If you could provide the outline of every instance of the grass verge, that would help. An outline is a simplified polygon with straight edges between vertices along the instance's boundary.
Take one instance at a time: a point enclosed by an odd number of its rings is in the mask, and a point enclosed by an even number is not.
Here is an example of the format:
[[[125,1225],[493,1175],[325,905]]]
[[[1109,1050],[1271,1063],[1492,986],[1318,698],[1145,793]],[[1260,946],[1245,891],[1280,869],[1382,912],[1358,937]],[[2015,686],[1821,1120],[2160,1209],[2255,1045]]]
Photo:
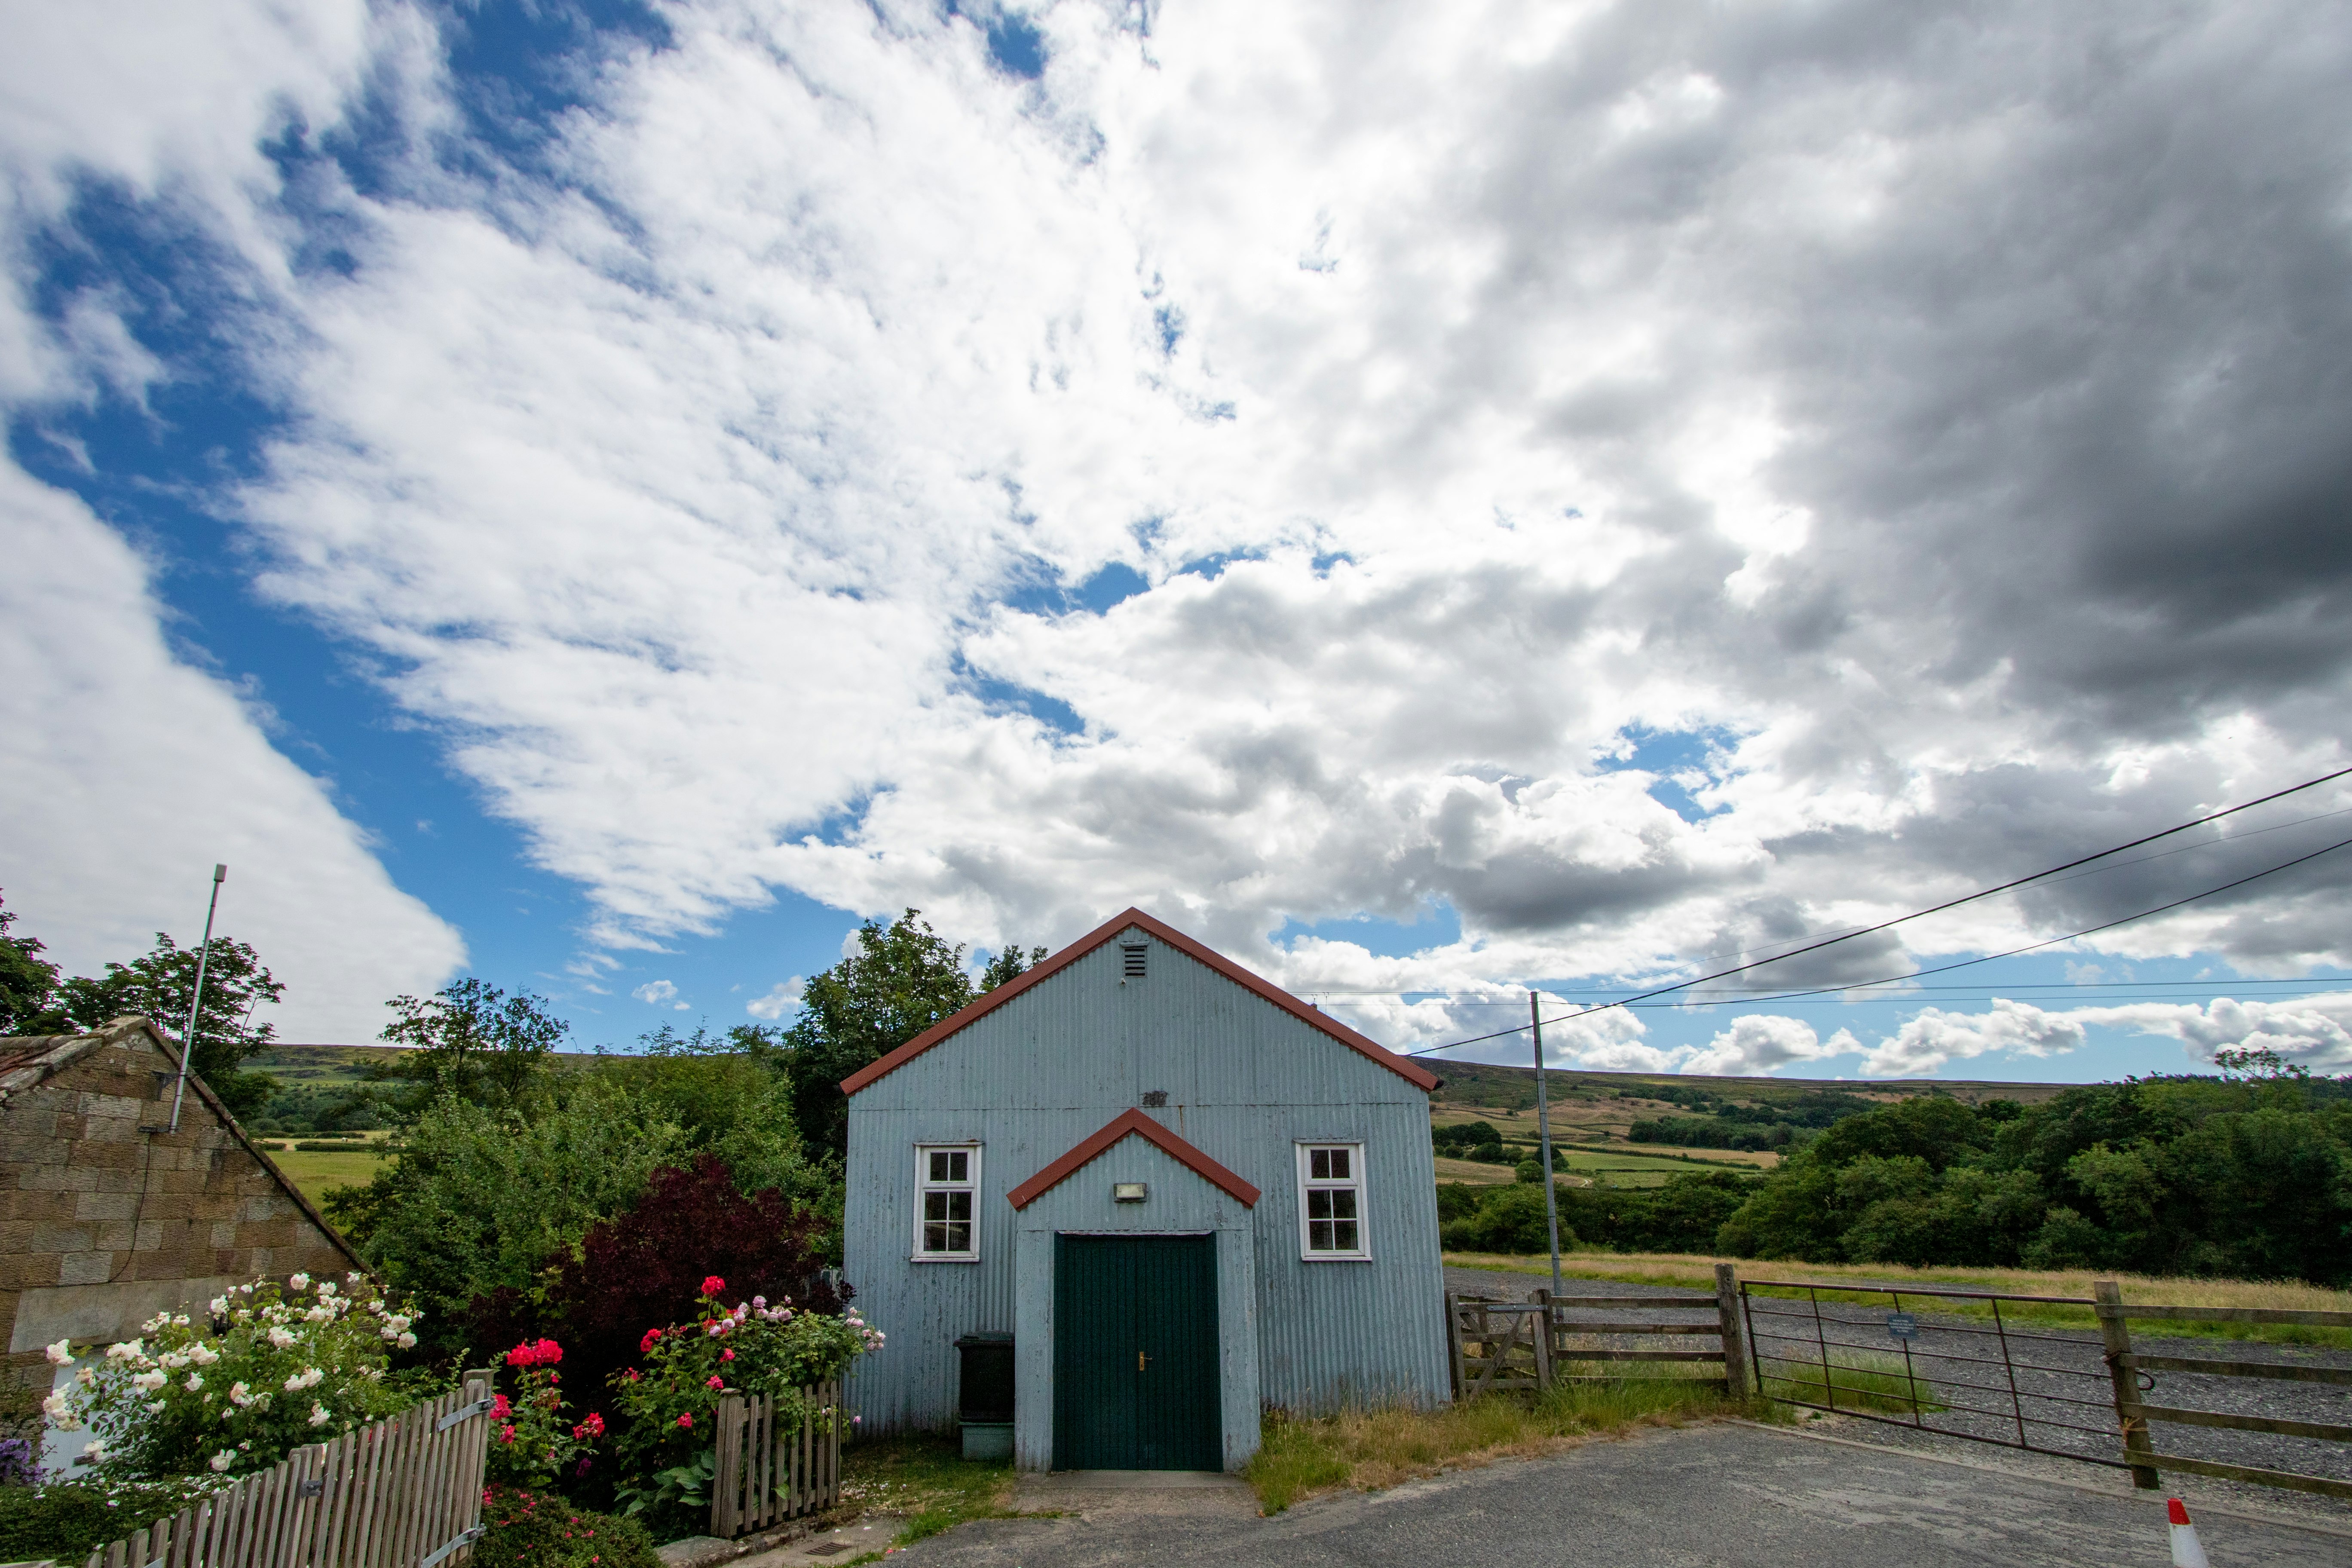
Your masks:
[[[1743,1278],[1838,1284],[1978,1289],[2008,1293],[2088,1298],[2096,1279],[2116,1279],[2126,1304],[2352,1311],[2352,1293],[2299,1282],[2150,1277],[2093,1271],[1820,1264],[1720,1258],[1706,1255],[1580,1252],[1560,1258],[1563,1276],[1714,1290],[1714,1265],[1731,1262]],[[2352,1347],[2352,1331],[2321,1327],[2134,1320],[2133,1333],[2143,1338],[2212,1338],[2317,1346]],[[2003,1302],[2001,1315],[2007,1321],[2095,1331],[2096,1321],[2088,1309]],[[1549,1277],[1549,1258],[1447,1252],[1444,1263],[1460,1268]],[[1990,1307],[1963,1300],[1936,1301],[1906,1298],[1903,1309],[1989,1317]],[[1821,1299],[1884,1307],[1886,1298],[1858,1289],[1853,1292],[1823,1291]]]
[[[1935,1398],[1929,1381],[1908,1370],[1901,1355],[1832,1346],[1826,1372],[1821,1361],[1763,1359],[1760,1366],[1766,1395],[1771,1399],[1902,1415],[1923,1415],[1948,1408]]]
[[[1598,1436],[1739,1412],[1747,1407],[1727,1397],[1719,1385],[1684,1376],[1615,1377],[1605,1383],[1564,1384],[1534,1399],[1494,1394],[1428,1410],[1394,1407],[1349,1410],[1326,1417],[1301,1418],[1273,1411],[1264,1417],[1261,1449],[1244,1472],[1265,1514],[1281,1512],[1300,1498],[1334,1489],[1381,1489],[1445,1469],[1482,1466],[1499,1458],[1536,1457],[1562,1450]]]
[[[912,1436],[857,1443],[845,1448],[843,1457],[843,1502],[862,1511],[896,1513],[908,1521],[890,1544],[904,1546],[976,1519],[1013,1517],[1006,1504],[1016,1473],[1010,1461],[972,1461],[962,1459],[957,1438]]]

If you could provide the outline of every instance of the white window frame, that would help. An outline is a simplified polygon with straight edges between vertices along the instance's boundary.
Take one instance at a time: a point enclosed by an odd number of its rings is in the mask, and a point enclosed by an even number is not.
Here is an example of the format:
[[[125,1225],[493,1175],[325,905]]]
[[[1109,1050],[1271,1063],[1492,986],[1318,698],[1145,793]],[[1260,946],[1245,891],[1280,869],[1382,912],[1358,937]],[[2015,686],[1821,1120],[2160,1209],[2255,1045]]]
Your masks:
[[[1368,1182],[1365,1172],[1364,1143],[1349,1140],[1299,1141],[1296,1145],[1296,1160],[1299,1249],[1303,1260],[1310,1262],[1370,1260],[1369,1220],[1366,1199]],[[1317,1249],[1311,1246],[1310,1193],[1344,1191],[1353,1194],[1358,1247],[1351,1250]],[[1311,1155],[1317,1151],[1347,1151],[1349,1174],[1346,1179],[1313,1176]]]
[[[915,1201],[911,1261],[919,1263],[943,1262],[976,1262],[980,1259],[982,1147],[976,1141],[917,1144],[915,1148]],[[970,1247],[958,1251],[929,1251],[925,1246],[928,1221],[929,1197],[935,1193],[970,1194]],[[936,1181],[930,1177],[930,1163],[933,1154],[967,1154],[966,1178],[961,1181]]]

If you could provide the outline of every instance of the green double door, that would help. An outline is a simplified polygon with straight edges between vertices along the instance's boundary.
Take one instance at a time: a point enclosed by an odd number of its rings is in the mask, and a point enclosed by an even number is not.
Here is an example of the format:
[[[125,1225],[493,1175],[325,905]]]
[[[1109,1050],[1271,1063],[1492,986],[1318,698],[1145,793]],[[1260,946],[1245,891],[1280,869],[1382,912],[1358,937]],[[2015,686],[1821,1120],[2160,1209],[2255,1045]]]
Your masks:
[[[1055,1301],[1055,1469],[1223,1469],[1214,1237],[1211,1237],[1065,1236],[1056,1237]]]

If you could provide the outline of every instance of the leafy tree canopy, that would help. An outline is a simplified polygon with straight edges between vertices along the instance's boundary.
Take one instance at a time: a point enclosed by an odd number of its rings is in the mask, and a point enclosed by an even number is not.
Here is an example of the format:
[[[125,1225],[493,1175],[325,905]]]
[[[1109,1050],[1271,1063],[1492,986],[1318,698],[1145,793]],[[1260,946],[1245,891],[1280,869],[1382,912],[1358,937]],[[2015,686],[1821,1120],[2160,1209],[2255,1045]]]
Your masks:
[[[551,1015],[545,1000],[528,992],[508,993],[478,978],[467,976],[426,997],[397,996],[385,1005],[395,1016],[379,1037],[413,1049],[372,1072],[376,1080],[406,1086],[391,1096],[395,1109],[404,1117],[417,1115],[444,1094],[511,1110],[527,1103],[540,1085],[551,1056],[569,1032],[569,1025]]]
[[[128,1014],[145,1016],[175,1043],[186,1028],[201,958],[205,973],[201,1010],[196,1021],[190,1068],[240,1117],[268,1101],[278,1086],[268,1075],[240,1070],[241,1063],[268,1047],[274,1038],[273,1026],[252,1017],[260,1004],[279,1002],[285,993],[250,945],[222,935],[213,938],[207,958],[199,947],[180,948],[169,934],[158,931],[153,949],[128,964],[109,963],[101,977],[70,977],[57,986],[56,1005],[74,1030],[92,1030]]]
[[[1011,944],[992,957],[976,987],[964,964],[966,947],[946,942],[911,908],[889,925],[868,921],[856,932],[856,951],[808,982],[800,1015],[784,1037],[795,1118],[812,1148],[845,1154],[846,1101],[838,1086],[843,1079],[970,1004],[977,995],[1022,973],[1046,952],[1039,946],[1026,955]]]
[[[1787,1159],[1720,1227],[1717,1248],[1736,1255],[1813,1261],[2088,1268],[2153,1274],[2298,1278],[2332,1285],[2352,1280],[2352,1105],[2342,1097],[2343,1080],[2312,1079],[2265,1052],[2248,1051],[2224,1062],[2225,1079],[2178,1077],[2074,1088],[2030,1108],[2001,1100],[1973,1110],[1949,1099],[1923,1097],[1843,1121]]]
[[[68,1032],[71,1022],[54,1001],[60,967],[38,956],[47,949],[37,938],[11,932],[18,914],[0,906],[0,1036],[34,1036]]]

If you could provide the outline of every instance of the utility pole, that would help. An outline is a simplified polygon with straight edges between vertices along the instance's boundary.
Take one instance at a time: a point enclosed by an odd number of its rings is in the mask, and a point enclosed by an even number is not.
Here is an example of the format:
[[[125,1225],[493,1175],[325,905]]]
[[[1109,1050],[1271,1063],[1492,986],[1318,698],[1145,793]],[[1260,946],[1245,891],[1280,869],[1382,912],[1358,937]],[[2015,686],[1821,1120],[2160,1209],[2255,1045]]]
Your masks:
[[[200,952],[196,982],[184,1037],[182,1059],[174,1093],[172,1117],[168,1131],[175,1132],[181,1118],[182,1104],[192,1055],[194,1035],[197,1024],[209,954],[209,945],[222,883],[226,880],[226,864],[216,864],[213,875],[211,894]]]
[[[1531,986],[1529,999],[1538,1092],[1541,1167],[1549,1240],[1553,1295],[1557,1296],[1561,1289],[1556,1186],[1553,1171],[1553,1152],[1549,1122],[1546,1070],[1542,1040],[1538,993]]]

